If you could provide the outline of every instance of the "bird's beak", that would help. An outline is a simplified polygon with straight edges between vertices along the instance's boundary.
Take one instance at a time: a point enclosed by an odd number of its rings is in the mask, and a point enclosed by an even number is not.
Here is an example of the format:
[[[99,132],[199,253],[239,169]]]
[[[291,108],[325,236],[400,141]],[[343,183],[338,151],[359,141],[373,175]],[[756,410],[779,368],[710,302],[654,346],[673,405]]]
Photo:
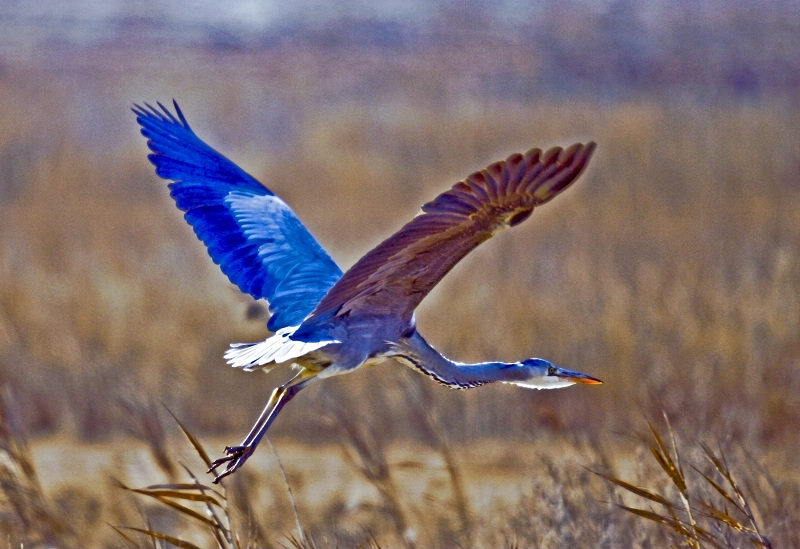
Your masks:
[[[563,369],[559,369],[557,375],[560,379],[574,383],[591,384],[602,384],[603,382],[599,379],[579,372]]]

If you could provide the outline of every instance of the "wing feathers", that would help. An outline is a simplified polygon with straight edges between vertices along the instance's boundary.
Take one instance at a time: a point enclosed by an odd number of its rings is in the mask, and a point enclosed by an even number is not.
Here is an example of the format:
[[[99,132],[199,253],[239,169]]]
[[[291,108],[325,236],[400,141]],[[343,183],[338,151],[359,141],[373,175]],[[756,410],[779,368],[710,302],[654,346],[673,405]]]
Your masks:
[[[289,206],[256,180],[198,138],[191,129],[177,104],[174,105],[177,116],[158,102],[158,109],[148,105],[133,108],[152,154],[148,156],[160,177],[173,181],[169,185],[172,197],[199,239],[205,243],[212,259],[241,290],[257,298],[267,298],[272,316],[268,325],[273,330],[300,323],[338,279],[341,271],[299,220]]]
[[[268,326],[274,330],[296,325],[309,315],[295,335],[311,334],[318,338],[335,316],[358,314],[394,314],[410,321],[414,308],[463,256],[497,232],[525,220],[536,206],[545,203],[569,186],[580,174],[594,152],[594,143],[572,145],[568,148],[534,149],[525,154],[514,154],[475,173],[422,207],[422,213],[362,258],[344,275],[285,203],[257,181],[197,137],[175,103],[175,115],[158,102],[158,108],[135,106],[134,110],[152,153],[148,156],[160,177],[170,180],[170,193],[213,259],[236,285],[257,298],[266,297],[273,315]],[[293,355],[278,339],[266,347],[231,350],[232,357],[241,365]]]
[[[286,327],[279,330],[273,335],[264,341],[251,344],[232,344],[229,349],[225,352],[224,357],[231,366],[250,371],[263,367],[270,368],[275,365],[292,361],[324,346],[338,342],[334,340],[328,340],[316,342],[304,342],[291,339],[292,334],[296,327]]]
[[[422,213],[359,260],[329,291],[298,331],[320,330],[336,316],[360,314],[397,314],[409,320],[416,306],[450,269],[470,251],[498,231],[517,224],[527,218],[535,207],[548,201],[571,184],[581,174],[595,147],[595,143],[576,144],[566,149],[555,147],[543,153],[538,149],[533,149],[524,155],[514,154],[470,176],[422,207]]]

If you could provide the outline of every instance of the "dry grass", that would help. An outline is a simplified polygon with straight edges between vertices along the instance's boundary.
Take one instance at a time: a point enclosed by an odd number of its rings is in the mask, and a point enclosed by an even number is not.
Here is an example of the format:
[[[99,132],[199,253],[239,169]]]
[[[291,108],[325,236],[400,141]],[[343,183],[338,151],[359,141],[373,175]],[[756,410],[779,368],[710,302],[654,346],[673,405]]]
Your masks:
[[[397,69],[395,95],[383,102],[322,108],[319,97],[330,83],[252,58],[218,60],[207,54],[175,53],[159,80],[146,63],[115,57],[89,98],[70,95],[81,74],[69,73],[50,88],[38,85],[50,75],[11,66],[0,80],[0,382],[14,398],[13,424],[4,413],[3,448],[7,455],[0,520],[11,529],[0,545],[108,545],[121,539],[104,522],[183,536],[184,522],[143,503],[140,512],[102,481],[90,487],[73,478],[53,494],[37,484],[37,452],[15,442],[21,433],[77,441],[88,449],[99,442],[127,450],[130,436],[148,441],[141,458],[158,463],[152,482],[109,470],[128,486],[160,485],[169,491],[192,479],[173,459],[178,443],[158,422],[155,403],[164,402],[198,438],[222,435],[227,443],[239,440],[260,408],[276,378],[256,378],[224,368],[220,354],[229,341],[263,338],[263,321],[245,321],[248,304],[217,272],[151,172],[127,106],[134,100],[177,97],[199,132],[286,198],[340,263],[348,265],[449,184],[502,155],[532,147],[593,138],[600,146],[591,167],[575,188],[518,229],[499,236],[460,265],[424,304],[419,319],[426,336],[445,352],[461,360],[538,355],[606,380],[601,389],[534,393],[500,386],[453,393],[437,386],[406,390],[410,373],[389,364],[311,388],[274,425],[276,447],[302,442],[312,454],[332,442],[345,443],[352,460],[332,469],[345,478],[335,491],[314,491],[311,479],[331,471],[285,466],[306,538],[296,537],[297,545],[638,546],[678,543],[665,533],[600,502],[619,497],[586,469],[603,470],[653,494],[671,494],[660,466],[645,460],[652,442],[633,444],[620,437],[665,410],[692,463],[738,502],[737,485],[752,508],[760,530],[775,546],[800,546],[792,510],[800,506],[797,426],[800,422],[800,185],[799,110],[792,102],[662,103],[647,99],[623,103],[455,101],[441,99],[449,83],[436,80],[436,62]],[[229,507],[244,547],[283,543],[297,532],[285,485],[268,478],[255,459],[230,483]],[[271,101],[288,113],[290,133],[259,142]],[[406,459],[403,448],[421,446],[432,460]],[[752,526],[730,502],[722,511],[748,529]],[[437,470],[433,486],[421,490],[413,478]],[[100,114],[81,111],[75,106],[99,97]],[[367,79],[377,62],[371,59],[354,78]],[[692,453],[702,439],[721,451]],[[278,71],[283,89],[269,86]],[[703,455],[718,460],[704,470]]]
[[[720,549],[730,549],[743,546],[745,541],[757,547],[772,548],[772,543],[762,532],[752,506],[735,479],[723,452],[716,453],[704,444],[700,445],[707,462],[713,467],[713,472],[705,472],[695,465],[691,466],[695,478],[690,478],[685,470],[674,434],[667,423],[671,444],[667,444],[657,429],[649,423],[652,441],[642,440],[643,445],[648,447],[657,464],[669,479],[669,486],[662,493],[638,486],[607,474],[599,473],[603,478],[630,493],[643,499],[659,508],[661,512],[619,504],[619,507],[639,517],[661,524],[671,531],[673,546],[685,546],[695,549],[705,546]],[[676,492],[676,498],[666,492]]]
[[[0,509],[4,510],[0,518],[0,531],[17,533],[8,541],[24,540],[33,545],[69,545],[75,543],[76,532],[65,516],[61,516],[47,501],[38,478],[25,438],[19,434],[18,428],[15,424],[14,402],[7,390],[0,393],[0,450],[4,459],[0,467]]]

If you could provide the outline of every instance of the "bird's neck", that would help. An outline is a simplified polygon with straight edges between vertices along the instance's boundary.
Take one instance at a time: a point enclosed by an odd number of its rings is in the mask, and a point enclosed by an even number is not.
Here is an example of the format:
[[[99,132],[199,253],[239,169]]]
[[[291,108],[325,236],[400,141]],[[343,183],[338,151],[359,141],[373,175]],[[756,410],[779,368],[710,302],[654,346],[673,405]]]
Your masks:
[[[501,362],[488,362],[472,364],[466,364],[453,361],[443,355],[429,344],[418,332],[414,331],[410,337],[404,338],[395,346],[393,355],[403,362],[440,383],[452,388],[458,389],[475,387],[504,379],[501,372],[512,364]]]

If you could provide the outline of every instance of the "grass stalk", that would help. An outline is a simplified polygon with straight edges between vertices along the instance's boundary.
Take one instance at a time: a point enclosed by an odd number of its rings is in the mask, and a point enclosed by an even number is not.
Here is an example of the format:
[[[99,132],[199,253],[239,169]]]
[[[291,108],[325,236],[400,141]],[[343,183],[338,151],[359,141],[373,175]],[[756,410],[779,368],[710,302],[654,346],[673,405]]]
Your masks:
[[[617,504],[622,509],[636,516],[659,524],[667,528],[677,539],[676,544],[696,549],[706,546],[718,549],[731,549],[742,546],[743,540],[756,547],[771,548],[771,542],[762,532],[749,499],[740,488],[734,477],[723,451],[715,453],[704,442],[700,444],[705,459],[713,468],[712,472],[705,471],[693,464],[691,468],[697,474],[693,480],[688,477],[681,466],[681,455],[677,441],[668,418],[664,415],[672,448],[667,447],[659,431],[652,423],[648,422],[651,440],[640,439],[647,447],[661,471],[665,474],[678,498],[677,503],[667,491],[661,492],[643,487],[608,474],[598,473],[605,480],[631,494],[660,508],[660,512],[650,509]],[[678,513],[679,509],[683,512],[683,517]],[[712,477],[716,474],[719,480]]]

